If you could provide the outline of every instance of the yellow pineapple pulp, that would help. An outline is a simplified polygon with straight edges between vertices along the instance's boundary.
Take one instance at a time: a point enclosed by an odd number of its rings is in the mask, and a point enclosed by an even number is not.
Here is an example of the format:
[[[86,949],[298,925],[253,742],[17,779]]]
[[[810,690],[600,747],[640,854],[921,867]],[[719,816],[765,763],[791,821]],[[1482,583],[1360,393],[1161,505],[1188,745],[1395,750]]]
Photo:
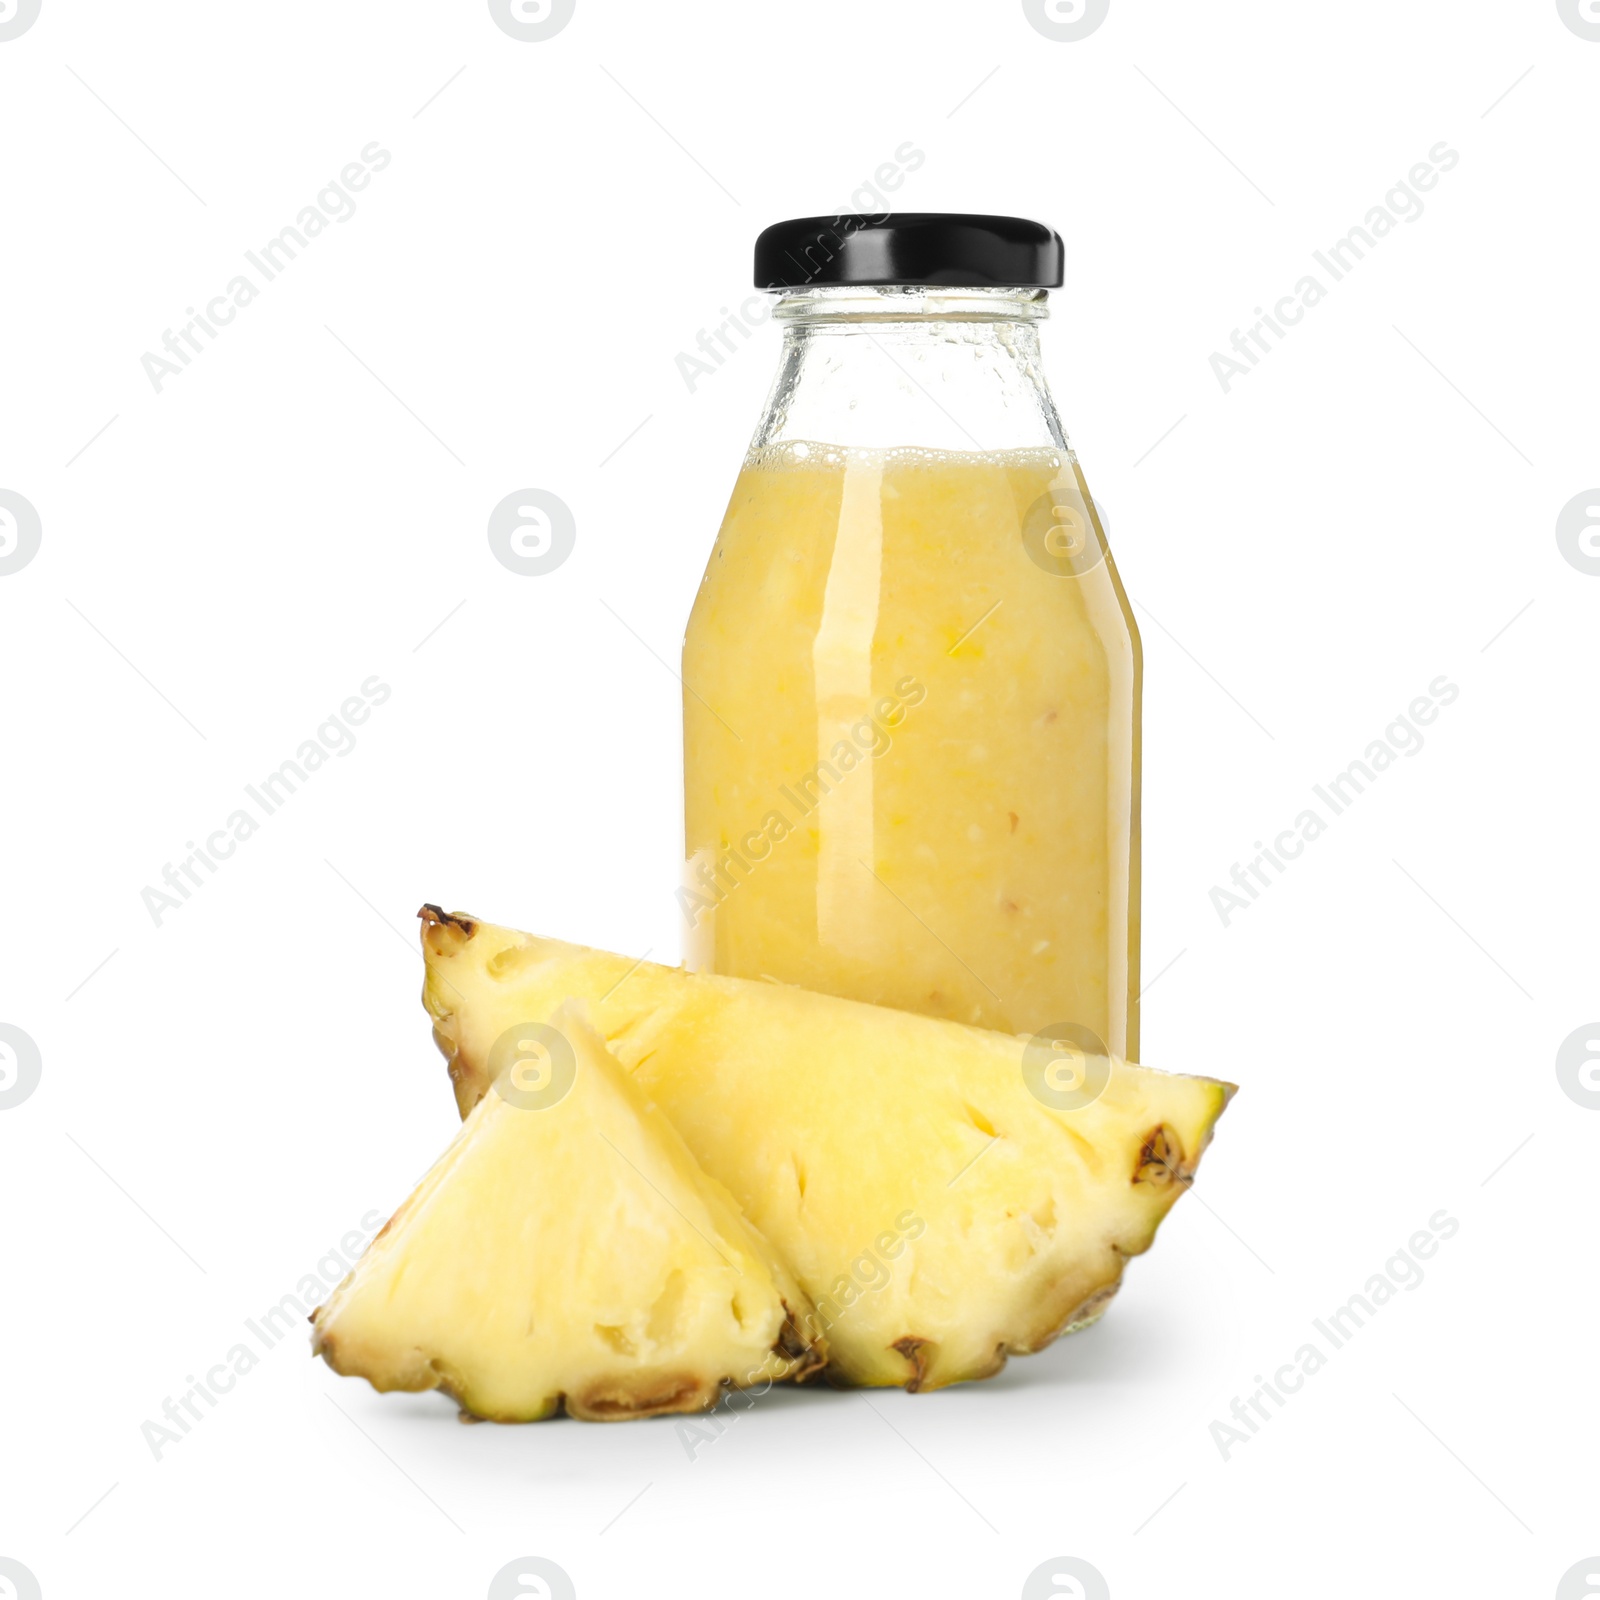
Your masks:
[[[810,1301],[720,1184],[704,1175],[674,1129],[609,1053],[577,1004],[552,1005],[518,1033],[513,1060],[493,1091],[479,1097],[454,1140],[315,1318],[314,1348],[340,1373],[367,1378],[377,1390],[445,1390],[470,1414],[502,1421],[538,1420],[560,1410],[591,1421],[708,1409],[726,1385],[747,1389],[809,1374],[825,1360]]]
[[[995,1373],[1010,1353],[1029,1353],[1097,1317],[1119,1284],[1125,1259],[1149,1248],[1159,1223],[1188,1184],[1233,1086],[1214,1080],[1162,1073],[1041,1037],[1031,1040],[770,983],[687,973],[507,929],[424,907],[425,1000],[463,1112],[470,1119],[508,1066],[507,1040],[571,996],[583,997],[616,1059],[672,1122],[706,1173],[726,1186],[814,1303],[830,1347],[830,1374],[852,1383],[930,1388]],[[603,1203],[576,1192],[566,1198],[575,1228],[603,1229],[583,1208]]]

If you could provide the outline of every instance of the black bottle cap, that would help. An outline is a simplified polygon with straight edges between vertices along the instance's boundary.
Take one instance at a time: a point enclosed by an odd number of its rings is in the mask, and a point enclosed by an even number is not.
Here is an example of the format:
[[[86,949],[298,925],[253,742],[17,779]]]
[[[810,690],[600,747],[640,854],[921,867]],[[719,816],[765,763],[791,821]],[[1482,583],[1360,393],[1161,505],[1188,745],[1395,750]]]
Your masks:
[[[909,212],[889,215],[840,215],[794,219],[769,226],[758,237],[755,247],[755,286],[764,289],[794,289],[837,285],[1055,288],[1063,283],[1064,249],[1060,236],[1043,224],[1022,218],[987,215]]]

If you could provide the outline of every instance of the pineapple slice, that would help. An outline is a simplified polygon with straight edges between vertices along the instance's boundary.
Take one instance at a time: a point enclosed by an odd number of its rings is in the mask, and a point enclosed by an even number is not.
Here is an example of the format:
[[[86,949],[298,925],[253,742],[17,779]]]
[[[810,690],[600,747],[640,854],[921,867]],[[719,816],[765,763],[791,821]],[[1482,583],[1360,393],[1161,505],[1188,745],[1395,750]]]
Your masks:
[[[666,1118],[649,1103],[572,1001],[518,1034],[509,1070],[472,1110],[459,1134],[314,1319],[314,1348],[341,1374],[366,1377],[379,1391],[444,1389],[469,1413],[499,1421],[538,1421],[561,1408],[587,1421],[709,1409],[725,1383],[744,1388],[808,1374],[825,1360],[811,1304],[719,1183],[706,1177]]]
[[[811,1296],[829,1340],[831,1373],[849,1382],[923,1389],[994,1374],[1010,1353],[1030,1353],[1098,1316],[1118,1286],[1125,1259],[1149,1248],[1158,1224],[1187,1185],[1234,1086],[1082,1054],[1062,1073],[1063,1047],[768,983],[687,973],[521,933],[424,906],[425,1000],[465,1115],[498,1079],[516,1026],[571,995],[587,997],[615,1055],[671,1120],[708,1173],[725,1183]]]

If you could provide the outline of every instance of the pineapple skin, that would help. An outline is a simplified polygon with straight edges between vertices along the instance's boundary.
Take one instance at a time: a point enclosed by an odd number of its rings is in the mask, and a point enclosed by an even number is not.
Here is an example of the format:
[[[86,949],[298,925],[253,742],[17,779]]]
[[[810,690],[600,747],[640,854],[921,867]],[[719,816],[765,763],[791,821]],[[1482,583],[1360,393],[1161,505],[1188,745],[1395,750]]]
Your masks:
[[[1025,1078],[1026,1039],[770,983],[684,972],[510,930],[424,906],[425,1001],[464,1116],[491,1087],[490,1049],[505,1030],[575,994],[586,998],[612,1052],[678,1129],[707,1173],[723,1182],[811,1296],[830,1343],[829,1378],[851,1384],[929,1389],[995,1374],[1011,1354],[1027,1354],[1098,1318],[1118,1288],[1125,1260],[1148,1249],[1161,1220],[1187,1186],[1235,1087],[1216,1080],[1158,1072],[1113,1058],[1089,1058],[1099,1096],[1072,1110],[1044,1104]]]
[[[808,1376],[825,1363],[826,1347],[810,1300],[747,1222],[724,1187],[701,1172],[678,1133],[606,1050],[577,1002],[556,1009],[549,1022],[572,1046],[573,1083],[555,1103],[535,1108],[502,1085],[480,1099],[449,1146],[313,1320],[313,1350],[340,1374],[364,1377],[379,1391],[444,1390],[471,1416],[503,1422],[537,1421],[564,1411],[583,1420],[606,1421],[710,1409],[727,1386],[745,1389]]]

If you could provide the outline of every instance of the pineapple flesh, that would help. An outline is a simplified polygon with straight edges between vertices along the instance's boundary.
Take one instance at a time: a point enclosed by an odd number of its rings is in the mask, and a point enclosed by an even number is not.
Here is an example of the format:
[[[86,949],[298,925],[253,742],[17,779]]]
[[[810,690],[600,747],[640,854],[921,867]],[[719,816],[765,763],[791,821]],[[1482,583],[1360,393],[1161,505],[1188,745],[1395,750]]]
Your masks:
[[[472,1415],[502,1421],[537,1421],[561,1409],[586,1420],[608,1420],[710,1408],[726,1384],[745,1389],[811,1373],[826,1358],[809,1301],[721,1184],[703,1174],[677,1132],[606,1049],[577,1002],[550,1006],[513,1041],[513,1059],[493,1090],[479,1097],[458,1135],[326,1304],[314,1313],[314,1348],[341,1374],[366,1377],[379,1391],[443,1389]]]
[[[927,1389],[995,1373],[1011,1353],[1030,1353],[1096,1318],[1118,1286],[1125,1260],[1148,1249],[1160,1222],[1187,1185],[1234,1086],[1205,1078],[1166,1074],[1103,1056],[1079,1055],[1064,1077],[1054,1045],[768,983],[684,972],[509,930],[424,906],[425,1000],[464,1115],[470,1115],[504,1070],[505,1042],[526,1019],[545,1015],[566,996],[585,997],[614,1055],[671,1120],[707,1173],[724,1183],[811,1297],[830,1346],[830,1375],[848,1383]]]

